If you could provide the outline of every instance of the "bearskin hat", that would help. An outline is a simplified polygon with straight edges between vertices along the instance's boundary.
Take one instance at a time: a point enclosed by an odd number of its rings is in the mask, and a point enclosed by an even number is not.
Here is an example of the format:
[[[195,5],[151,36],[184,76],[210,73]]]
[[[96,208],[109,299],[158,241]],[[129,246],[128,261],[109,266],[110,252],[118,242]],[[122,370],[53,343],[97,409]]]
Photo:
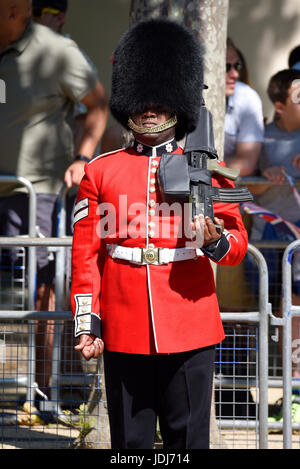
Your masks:
[[[117,121],[127,128],[128,118],[136,113],[144,112],[146,109],[159,108],[176,114],[178,123],[176,127],[176,137],[180,138],[193,130],[197,124],[202,97],[203,81],[203,55],[201,45],[185,27],[175,22],[165,18],[144,20],[134,24],[121,38],[114,53],[113,58],[112,89],[110,103],[111,112]]]

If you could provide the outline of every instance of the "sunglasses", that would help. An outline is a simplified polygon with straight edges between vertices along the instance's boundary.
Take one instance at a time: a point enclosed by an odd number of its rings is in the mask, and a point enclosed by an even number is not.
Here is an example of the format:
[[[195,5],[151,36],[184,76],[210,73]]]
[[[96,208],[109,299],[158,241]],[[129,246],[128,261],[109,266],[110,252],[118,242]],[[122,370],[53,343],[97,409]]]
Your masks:
[[[61,11],[56,9],[50,8],[36,8],[34,9],[33,10],[33,16],[37,18],[42,18],[46,13],[51,14],[56,16],[60,14],[61,12]]]
[[[226,73],[227,73],[233,68],[237,71],[241,71],[242,67],[242,63],[238,61],[239,62],[237,62],[233,64],[229,63],[226,63]]]

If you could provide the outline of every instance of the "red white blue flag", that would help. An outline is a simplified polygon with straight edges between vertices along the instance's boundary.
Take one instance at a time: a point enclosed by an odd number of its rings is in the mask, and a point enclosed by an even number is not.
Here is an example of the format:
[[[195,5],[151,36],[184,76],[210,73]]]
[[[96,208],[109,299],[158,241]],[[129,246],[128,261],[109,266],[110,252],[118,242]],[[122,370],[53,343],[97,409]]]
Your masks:
[[[241,204],[241,206],[246,213],[253,215],[257,215],[263,219],[270,223],[282,232],[292,235],[296,239],[300,239],[300,229],[296,225],[264,208],[257,205],[251,202],[246,202]]]

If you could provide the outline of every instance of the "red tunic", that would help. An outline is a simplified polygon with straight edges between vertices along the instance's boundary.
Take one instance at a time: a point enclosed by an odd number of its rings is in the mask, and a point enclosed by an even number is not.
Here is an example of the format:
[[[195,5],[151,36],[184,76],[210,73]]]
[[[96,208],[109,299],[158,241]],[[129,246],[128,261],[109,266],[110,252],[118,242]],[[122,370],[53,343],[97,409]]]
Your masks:
[[[72,262],[71,304],[75,322],[75,335],[93,332],[100,315],[102,324],[102,336],[107,350],[120,352],[144,354],[181,352],[215,344],[223,340],[224,332],[220,316],[213,274],[209,258],[204,254],[193,260],[180,261],[162,265],[137,265],[121,259],[114,259],[107,254],[107,245],[115,243],[127,247],[160,247],[175,248],[185,246],[188,240],[184,235],[180,213],[157,213],[156,208],[163,202],[157,179],[157,168],[161,157],[141,155],[133,149],[126,149],[100,156],[86,165],[84,177],[79,188],[75,217]],[[248,240],[237,203],[218,203],[214,205],[215,216],[224,219],[225,227],[232,236],[228,237],[230,247],[219,263],[223,265],[238,265],[246,254]],[[213,181],[214,186],[233,187],[233,183],[218,175]],[[183,154],[182,148],[178,148],[174,153]]]

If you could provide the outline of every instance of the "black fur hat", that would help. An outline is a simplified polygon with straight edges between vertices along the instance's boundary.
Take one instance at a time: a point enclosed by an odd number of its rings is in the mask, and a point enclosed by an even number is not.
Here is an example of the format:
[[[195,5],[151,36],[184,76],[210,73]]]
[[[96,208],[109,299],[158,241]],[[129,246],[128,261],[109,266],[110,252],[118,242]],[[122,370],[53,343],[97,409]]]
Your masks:
[[[186,28],[176,22],[162,18],[141,21],[133,25],[121,38],[115,51],[113,58],[112,90],[110,102],[111,112],[118,122],[127,127],[128,118],[134,114],[142,112],[149,108],[158,107],[176,114],[178,122],[176,129],[176,137],[181,139],[184,134],[192,131],[196,127],[202,98],[203,74],[202,48],[198,42]]]

